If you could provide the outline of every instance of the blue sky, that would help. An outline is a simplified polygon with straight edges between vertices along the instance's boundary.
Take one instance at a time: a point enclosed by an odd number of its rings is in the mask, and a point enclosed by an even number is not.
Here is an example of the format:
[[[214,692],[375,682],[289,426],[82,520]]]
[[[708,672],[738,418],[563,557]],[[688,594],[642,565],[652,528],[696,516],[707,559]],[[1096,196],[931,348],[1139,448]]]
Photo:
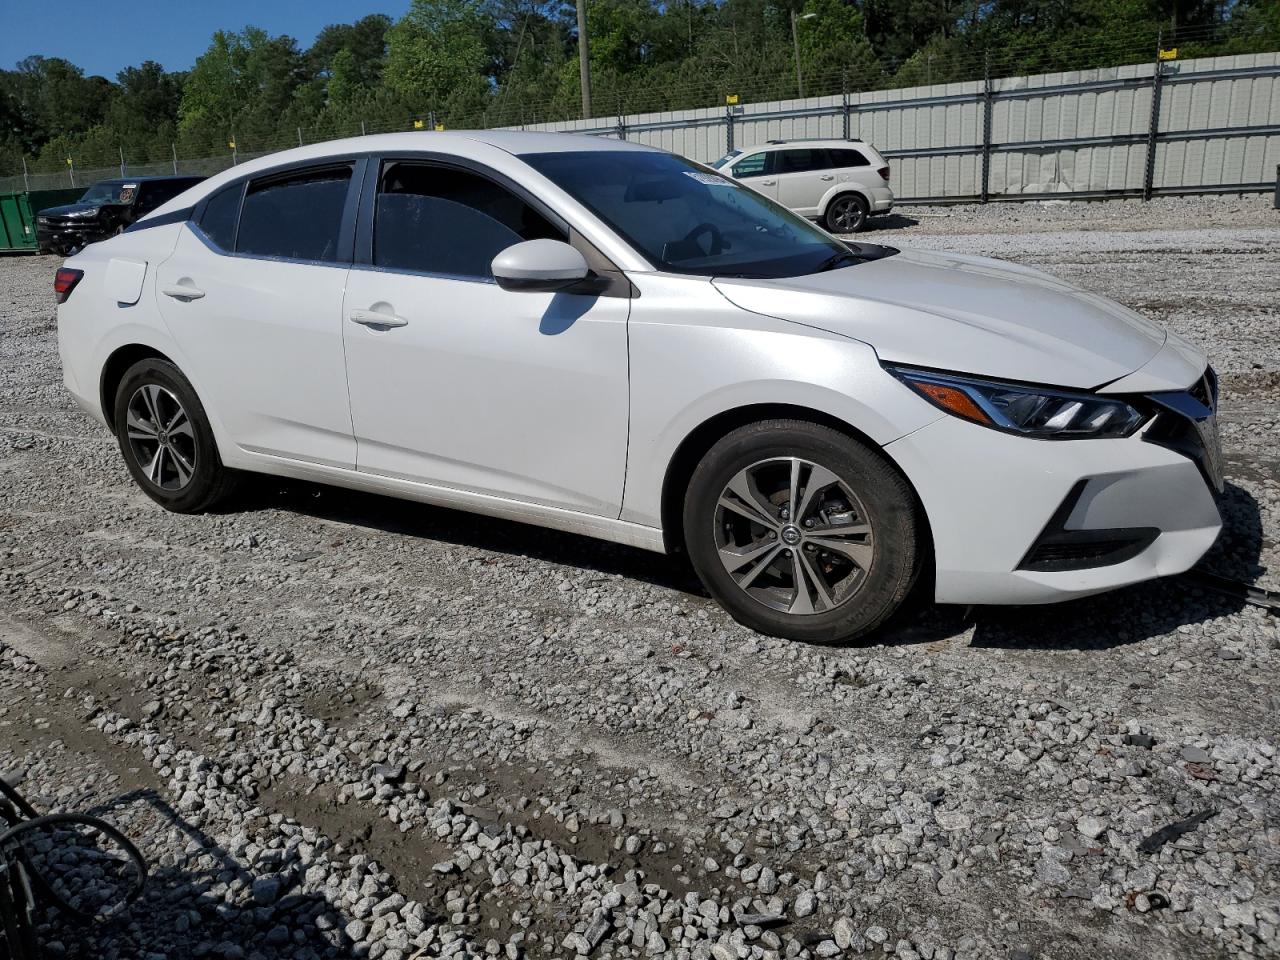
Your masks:
[[[130,0],[126,3],[103,0],[60,0],[55,4],[21,0],[0,0],[0,68],[11,69],[17,61],[31,54],[62,57],[82,67],[87,74],[98,74],[114,79],[118,70],[151,58],[171,70],[187,70],[208,45],[212,33],[219,29],[239,30],[250,23],[274,34],[288,33],[305,49],[324,26],[338,22],[352,22],[369,13],[385,13],[396,19],[407,10],[410,0],[358,0],[349,3],[336,0]]]

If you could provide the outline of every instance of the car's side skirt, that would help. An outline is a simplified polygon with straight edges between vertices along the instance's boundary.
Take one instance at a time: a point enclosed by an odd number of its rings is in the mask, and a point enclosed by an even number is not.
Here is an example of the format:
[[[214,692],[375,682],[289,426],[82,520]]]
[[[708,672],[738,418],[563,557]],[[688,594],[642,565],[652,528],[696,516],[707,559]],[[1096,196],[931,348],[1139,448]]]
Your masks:
[[[668,552],[660,529],[626,521],[453,488],[354,471],[263,454],[241,452],[233,458],[224,457],[227,466],[254,472],[288,477],[401,498],[443,507],[520,522],[609,541],[661,553]]]

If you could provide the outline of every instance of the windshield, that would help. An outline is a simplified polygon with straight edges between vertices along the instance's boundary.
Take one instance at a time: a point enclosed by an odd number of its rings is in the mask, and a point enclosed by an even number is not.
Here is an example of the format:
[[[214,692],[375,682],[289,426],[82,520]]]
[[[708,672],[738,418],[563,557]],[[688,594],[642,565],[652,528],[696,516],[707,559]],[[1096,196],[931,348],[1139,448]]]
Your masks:
[[[103,182],[92,185],[80,199],[78,202],[100,206],[109,203],[130,203],[137,189],[137,183],[126,184],[122,183]]]
[[[717,169],[722,169],[733,160],[741,155],[743,151],[737,150],[732,150],[711,164],[711,166]]]
[[[527,154],[520,158],[591,210],[660,270],[707,276],[770,278],[797,276],[831,268],[853,258],[848,248],[791,212],[745,186],[673,154],[644,151],[585,151]]]

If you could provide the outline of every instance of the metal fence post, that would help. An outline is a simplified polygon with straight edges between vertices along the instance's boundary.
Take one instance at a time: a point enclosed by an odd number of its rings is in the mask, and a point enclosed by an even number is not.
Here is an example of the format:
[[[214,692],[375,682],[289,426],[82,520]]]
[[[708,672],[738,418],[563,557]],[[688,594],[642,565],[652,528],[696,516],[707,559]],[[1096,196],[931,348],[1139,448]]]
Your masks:
[[[847,68],[842,68],[842,125],[843,139],[847,141],[851,139],[850,109],[848,83]]]
[[[626,120],[625,122],[624,103],[623,99],[620,94],[617,99],[617,135],[620,140],[624,141],[628,140]]]
[[[1149,201],[1153,194],[1153,189],[1155,166],[1155,156],[1159,132],[1159,116],[1164,73],[1160,54],[1162,37],[1157,39],[1157,49],[1153,69],[1150,121],[1145,162],[1142,196],[1143,201]]]
[[[726,153],[732,152],[735,148],[734,141],[734,118],[732,105],[726,105]]]
[[[300,147],[304,145],[302,131],[300,125],[297,129],[298,141]]]
[[[171,141],[171,146],[173,170],[175,177],[178,173],[178,160],[176,150],[176,144]]]
[[[1273,204],[1275,209],[1280,210],[1280,164],[1277,164],[1276,173],[1276,183]],[[25,163],[24,165],[24,178],[25,176]]]
[[[988,55],[984,57],[983,112],[982,135],[981,176],[981,191],[980,195],[981,203],[987,203],[989,198],[991,141],[993,94]]]
[[[30,188],[29,184],[28,171],[25,156],[23,156],[22,160],[24,192],[29,192]],[[1280,167],[1278,167],[1278,188],[1277,197],[1280,198]]]
[[[122,178],[126,176],[126,163],[122,146],[119,146],[120,166],[120,173]]]

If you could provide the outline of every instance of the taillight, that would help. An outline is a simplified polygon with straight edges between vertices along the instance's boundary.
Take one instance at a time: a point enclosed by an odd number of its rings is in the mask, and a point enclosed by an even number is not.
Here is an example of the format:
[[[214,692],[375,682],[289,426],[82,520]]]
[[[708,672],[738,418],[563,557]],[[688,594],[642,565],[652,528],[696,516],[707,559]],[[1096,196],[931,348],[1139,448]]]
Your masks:
[[[83,276],[83,270],[63,267],[57,270],[54,282],[54,287],[57,303],[61,304],[65,302]]]
[[[890,178],[890,166],[885,166],[878,169],[878,173],[881,177],[881,178],[887,182]]]

